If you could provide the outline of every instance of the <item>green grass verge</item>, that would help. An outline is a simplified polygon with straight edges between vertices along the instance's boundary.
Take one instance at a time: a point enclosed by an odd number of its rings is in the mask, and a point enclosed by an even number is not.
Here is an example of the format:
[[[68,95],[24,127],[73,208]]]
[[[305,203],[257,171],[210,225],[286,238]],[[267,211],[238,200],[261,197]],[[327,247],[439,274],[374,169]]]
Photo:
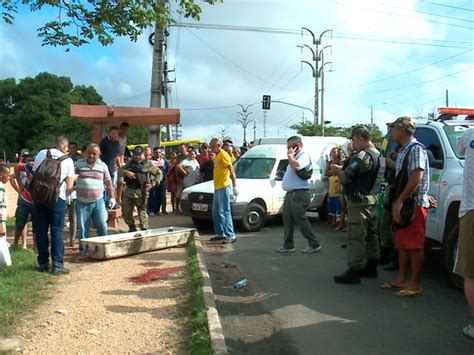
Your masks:
[[[212,350],[210,340],[208,326],[206,309],[202,290],[203,282],[197,258],[196,249],[194,240],[188,243],[187,250],[188,255],[187,266],[187,276],[190,287],[191,319],[191,327],[190,352],[192,354],[211,354]]]
[[[46,273],[41,273],[37,271],[37,256],[33,252],[20,249],[11,250],[12,265],[0,267],[0,336],[9,335],[13,330],[17,320],[37,306],[47,297],[47,288],[53,281],[52,276]]]

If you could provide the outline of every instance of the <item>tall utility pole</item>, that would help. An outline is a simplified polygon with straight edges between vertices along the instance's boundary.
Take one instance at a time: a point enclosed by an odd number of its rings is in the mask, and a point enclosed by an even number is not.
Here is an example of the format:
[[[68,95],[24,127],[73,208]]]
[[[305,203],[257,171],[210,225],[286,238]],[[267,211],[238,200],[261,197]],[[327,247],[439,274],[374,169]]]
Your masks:
[[[373,106],[371,103],[370,110],[370,117],[371,129],[371,133],[373,133]]]
[[[242,118],[238,119],[238,122],[241,123],[244,131],[243,138],[243,145],[246,146],[247,146],[247,138],[246,133],[247,127],[250,121],[248,120],[248,116],[254,113],[252,112],[248,112],[248,107],[249,109],[250,105],[247,105],[247,107],[242,106],[244,105],[238,104],[242,109],[242,112],[238,112],[238,113],[241,117]]]
[[[319,61],[320,59],[318,55],[318,47],[321,43],[323,35],[329,32],[332,33],[332,29],[324,30],[320,35],[318,39],[317,39],[312,31],[308,28],[302,27],[301,29],[306,31],[310,33],[312,37],[313,41],[313,45],[315,46],[315,50],[313,53],[313,59],[315,63],[314,68],[309,62],[304,62],[311,66],[313,70],[313,76],[315,79],[315,90],[314,111],[315,115],[314,116],[314,124],[316,125],[319,120],[319,90],[318,85]]]
[[[161,108],[161,104],[163,92],[163,75],[164,63],[163,58],[164,50],[164,37],[163,35],[164,29],[157,19],[155,22],[155,32],[153,46],[152,72],[151,87],[150,107],[154,107]],[[149,128],[148,146],[152,148],[161,145],[161,129],[160,125],[151,125]],[[165,0],[158,0],[158,6],[165,6],[166,2]]]

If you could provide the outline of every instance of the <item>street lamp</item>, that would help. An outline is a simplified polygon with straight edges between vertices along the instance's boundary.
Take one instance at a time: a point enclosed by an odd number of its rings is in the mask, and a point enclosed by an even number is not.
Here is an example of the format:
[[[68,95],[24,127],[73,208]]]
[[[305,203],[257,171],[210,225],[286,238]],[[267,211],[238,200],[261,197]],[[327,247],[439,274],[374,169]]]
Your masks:
[[[313,60],[315,63],[314,69],[310,63],[304,62],[311,66],[313,70],[313,76],[315,79],[315,98],[314,107],[315,117],[314,115],[315,120],[314,124],[316,125],[318,122],[319,97],[318,78],[319,67],[318,63],[320,58],[317,57],[318,51],[318,46],[321,44],[322,38],[326,33],[331,32],[331,39],[332,37],[332,29],[324,30],[320,35],[318,39],[317,39],[312,31],[308,28],[302,27],[301,29],[306,31],[310,33],[312,37],[313,41],[313,45],[315,45],[315,51],[313,51]]]

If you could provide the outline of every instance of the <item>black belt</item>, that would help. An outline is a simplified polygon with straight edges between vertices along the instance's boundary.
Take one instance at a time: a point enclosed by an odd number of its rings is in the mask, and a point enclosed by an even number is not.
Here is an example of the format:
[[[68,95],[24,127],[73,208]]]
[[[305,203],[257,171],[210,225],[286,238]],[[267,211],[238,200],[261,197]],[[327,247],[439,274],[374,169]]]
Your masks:
[[[287,192],[289,192],[289,193],[293,192],[302,191],[309,191],[309,188],[303,188],[301,189],[295,189]]]

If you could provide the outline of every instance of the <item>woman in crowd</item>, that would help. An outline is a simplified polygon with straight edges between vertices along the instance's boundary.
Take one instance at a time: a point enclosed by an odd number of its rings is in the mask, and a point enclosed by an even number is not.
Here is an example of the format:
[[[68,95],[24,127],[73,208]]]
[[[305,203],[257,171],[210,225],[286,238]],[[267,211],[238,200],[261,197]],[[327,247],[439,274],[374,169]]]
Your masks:
[[[178,163],[178,155],[176,151],[172,151],[170,155],[169,166],[167,181],[168,182],[167,191],[170,192],[171,202],[173,214],[179,211],[179,206],[177,206],[176,194],[177,188],[177,174],[176,167]]]

